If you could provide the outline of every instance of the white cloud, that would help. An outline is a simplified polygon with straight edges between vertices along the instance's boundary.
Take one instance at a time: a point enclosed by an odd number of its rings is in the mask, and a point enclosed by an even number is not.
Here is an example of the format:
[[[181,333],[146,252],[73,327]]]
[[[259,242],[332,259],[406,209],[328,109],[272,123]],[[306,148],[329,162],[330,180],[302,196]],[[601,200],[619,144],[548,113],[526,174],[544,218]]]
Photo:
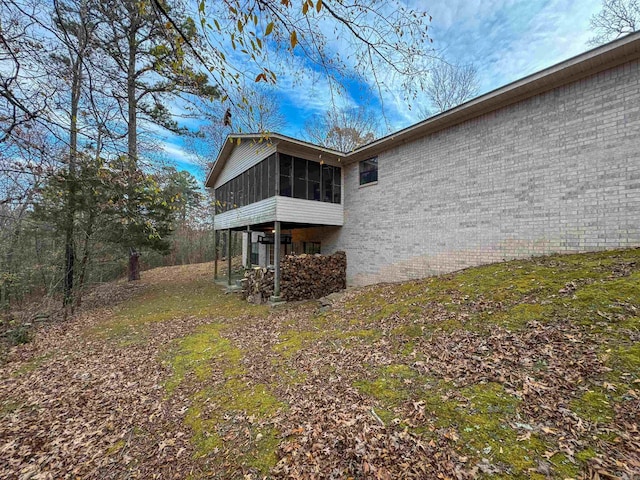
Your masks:
[[[182,147],[178,145],[165,141],[160,146],[162,150],[169,160],[176,162],[180,162],[192,165],[199,166],[200,164],[197,157],[193,154],[188,152]]]
[[[500,48],[491,52],[481,67],[483,72],[482,78],[484,90],[489,90],[545,68],[583,52],[589,48],[587,42],[591,35],[589,31],[589,18],[599,7],[599,0],[569,2],[555,0],[547,3],[528,23],[526,30],[506,38],[501,43]]]
[[[526,2],[510,0],[454,0],[449,2],[434,3],[428,12],[433,16],[431,33],[434,38],[434,44],[447,60],[457,63],[474,63],[478,68],[481,93],[487,92],[588,50],[587,40],[593,35],[589,32],[589,19],[600,7],[600,0],[547,0],[535,2]],[[385,96],[385,102],[395,109],[395,118],[405,126],[418,120],[415,109],[409,110],[402,97],[402,88],[395,84]]]

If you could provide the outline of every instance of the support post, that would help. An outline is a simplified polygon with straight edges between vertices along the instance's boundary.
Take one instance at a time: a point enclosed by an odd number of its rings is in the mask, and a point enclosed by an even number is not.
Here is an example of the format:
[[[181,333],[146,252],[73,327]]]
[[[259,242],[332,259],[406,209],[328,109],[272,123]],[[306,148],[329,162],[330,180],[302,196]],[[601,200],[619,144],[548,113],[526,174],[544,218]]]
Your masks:
[[[274,268],[275,268],[274,275],[274,292],[271,301],[275,303],[280,301],[280,286],[281,274],[280,261],[281,227],[281,223],[278,221],[274,221]]]
[[[246,268],[249,269],[251,268],[251,258],[252,238],[252,234],[250,225],[248,225],[247,228],[247,255],[245,261]]]
[[[217,236],[218,234],[216,230],[214,230],[213,235],[214,260],[214,281],[218,279],[218,251]]]
[[[232,283],[231,278],[231,268],[232,264],[231,257],[231,229],[228,229],[227,242],[227,283],[230,287]]]

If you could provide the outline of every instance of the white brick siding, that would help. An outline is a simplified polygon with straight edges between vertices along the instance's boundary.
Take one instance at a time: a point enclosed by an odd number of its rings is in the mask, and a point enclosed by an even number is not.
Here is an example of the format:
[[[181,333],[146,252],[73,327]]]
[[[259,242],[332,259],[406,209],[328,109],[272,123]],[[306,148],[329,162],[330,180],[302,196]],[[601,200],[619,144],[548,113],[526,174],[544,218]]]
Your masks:
[[[402,280],[446,272],[484,263],[556,252],[571,252],[640,246],[640,67],[638,61],[633,61],[448,128],[380,154],[378,184],[362,187],[358,186],[358,163],[344,167],[344,227],[317,229],[323,253],[344,249],[347,253],[349,283],[357,284]]]

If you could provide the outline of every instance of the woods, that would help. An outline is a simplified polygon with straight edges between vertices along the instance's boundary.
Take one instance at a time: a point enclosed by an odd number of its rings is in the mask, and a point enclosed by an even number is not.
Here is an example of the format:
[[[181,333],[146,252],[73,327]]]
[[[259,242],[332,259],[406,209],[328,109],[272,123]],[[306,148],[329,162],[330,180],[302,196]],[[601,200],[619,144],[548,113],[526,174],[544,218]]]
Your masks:
[[[0,89],[2,101],[0,155],[0,225],[0,306],[4,311],[27,297],[61,294],[66,313],[80,303],[82,290],[90,283],[111,280],[125,272],[128,252],[132,260],[130,278],[138,279],[136,262],[141,254],[146,267],[163,264],[165,254],[175,263],[211,259],[208,202],[193,175],[155,160],[159,147],[151,132],[155,126],[172,131],[181,130],[170,111],[169,102],[196,98],[213,101],[219,94],[205,73],[192,68],[189,54],[182,50],[184,31],[188,34],[186,41],[195,41],[196,29],[177,3],[165,6],[182,27],[180,34],[159,18],[152,4],[133,0],[98,2],[90,0],[58,0],[45,4],[27,1],[2,1],[0,12],[4,29],[0,48],[4,67]]]

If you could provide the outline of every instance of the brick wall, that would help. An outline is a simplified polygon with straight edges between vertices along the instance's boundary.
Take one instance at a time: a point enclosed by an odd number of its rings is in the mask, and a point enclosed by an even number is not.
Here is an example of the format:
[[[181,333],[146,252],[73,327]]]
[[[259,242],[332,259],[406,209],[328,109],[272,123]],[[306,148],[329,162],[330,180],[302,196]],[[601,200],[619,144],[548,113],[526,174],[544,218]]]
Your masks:
[[[377,185],[358,186],[358,164],[344,167],[345,201],[345,226],[339,229],[317,231],[324,253],[339,250],[347,251],[349,284],[362,284],[422,277],[479,264],[556,252],[571,252],[640,246],[640,65],[634,61],[498,110],[385,152],[379,156],[379,179]]]

